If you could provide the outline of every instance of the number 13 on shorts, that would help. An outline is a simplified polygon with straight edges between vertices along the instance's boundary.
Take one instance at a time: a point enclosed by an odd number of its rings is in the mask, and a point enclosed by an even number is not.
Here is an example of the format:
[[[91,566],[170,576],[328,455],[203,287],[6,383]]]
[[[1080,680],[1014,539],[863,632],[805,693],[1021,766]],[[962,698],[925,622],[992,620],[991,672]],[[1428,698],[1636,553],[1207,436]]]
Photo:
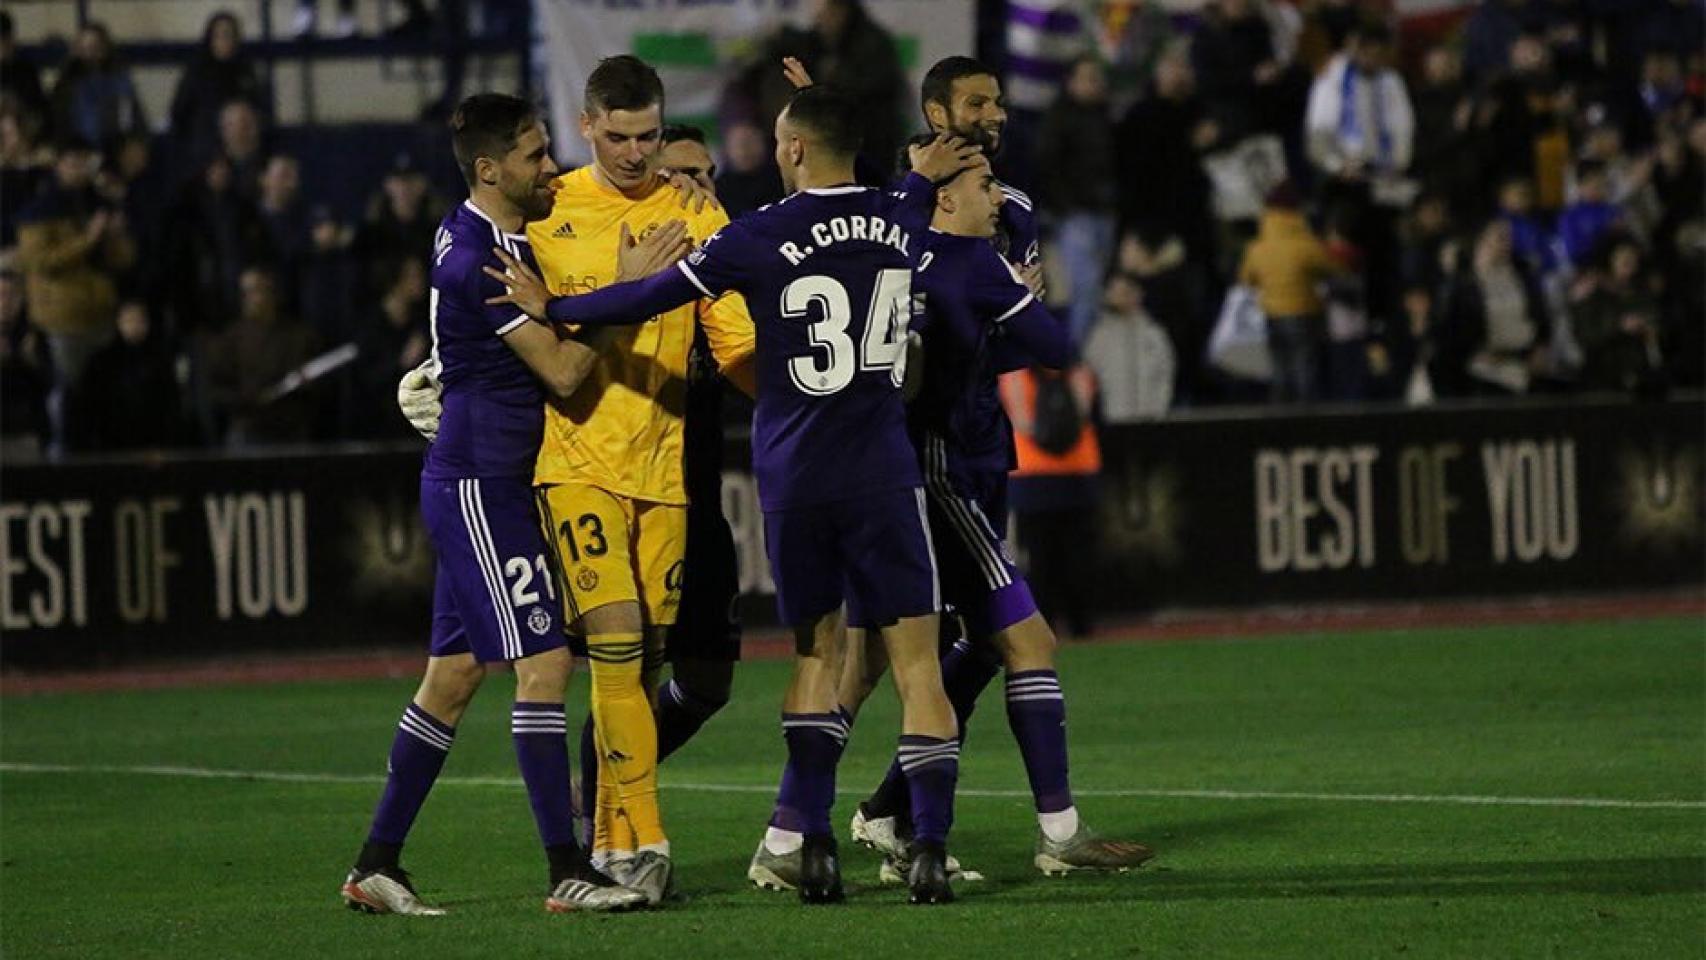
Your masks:
[[[686,506],[635,500],[590,484],[568,483],[537,487],[541,516],[548,530],[548,540],[561,576],[567,619],[572,623],[586,613],[612,603],[638,602],[645,625],[659,626],[673,624],[679,603],[680,567],[685,553]]]

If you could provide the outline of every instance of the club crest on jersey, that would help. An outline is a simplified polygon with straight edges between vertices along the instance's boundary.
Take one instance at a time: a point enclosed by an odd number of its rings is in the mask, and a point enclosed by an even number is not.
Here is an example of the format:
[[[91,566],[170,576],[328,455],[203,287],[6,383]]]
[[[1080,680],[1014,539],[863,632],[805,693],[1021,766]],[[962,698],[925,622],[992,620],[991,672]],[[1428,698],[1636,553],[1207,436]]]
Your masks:
[[[529,629],[537,636],[544,636],[550,628],[551,623],[549,615],[541,606],[534,606],[527,617],[526,623]]]
[[[576,238],[576,234],[570,222],[566,220],[552,232],[550,236],[555,239],[572,239]]]
[[[594,590],[600,581],[596,571],[583,566],[576,574],[575,582],[577,587],[584,592]]]

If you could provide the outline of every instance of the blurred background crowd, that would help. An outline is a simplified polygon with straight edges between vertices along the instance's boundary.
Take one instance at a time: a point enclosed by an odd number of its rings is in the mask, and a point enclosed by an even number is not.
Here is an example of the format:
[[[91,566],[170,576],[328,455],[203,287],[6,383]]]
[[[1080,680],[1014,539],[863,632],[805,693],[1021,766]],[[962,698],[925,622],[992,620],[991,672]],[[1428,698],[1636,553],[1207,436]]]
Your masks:
[[[1007,79],[1009,126],[997,172],[1031,196],[1042,218],[1052,298],[1082,347],[1082,418],[1120,424],[1212,404],[1427,403],[1458,397],[1609,392],[1649,397],[1701,385],[1706,321],[1706,6],[1699,0],[1485,0],[1446,20],[1412,24],[1386,4],[1346,0],[1216,0],[1165,7],[1153,0],[1058,3],[980,3],[977,54]],[[391,400],[397,378],[429,353],[426,258],[437,223],[461,188],[429,150],[363,143],[379,160],[353,203],[311,194],[304,168],[325,161],[277,122],[276,95],[236,13],[210,17],[163,110],[148,110],[126,63],[126,42],[90,18],[71,37],[19,36],[10,13],[0,13],[0,422],[8,455],[410,437]],[[872,158],[885,162],[921,119],[892,36],[858,0],[819,0],[808,25],[769,35],[728,79],[715,127],[705,132],[717,191],[735,217],[780,194],[766,131],[786,92],[779,56],[799,55],[818,78],[853,85],[871,106],[867,135]],[[428,145],[462,89],[470,4],[391,3],[377,39],[429,36],[446,69],[420,111]],[[292,43],[346,40],[361,28],[355,2],[295,7]],[[514,4],[487,3],[486,29],[526,30]]]

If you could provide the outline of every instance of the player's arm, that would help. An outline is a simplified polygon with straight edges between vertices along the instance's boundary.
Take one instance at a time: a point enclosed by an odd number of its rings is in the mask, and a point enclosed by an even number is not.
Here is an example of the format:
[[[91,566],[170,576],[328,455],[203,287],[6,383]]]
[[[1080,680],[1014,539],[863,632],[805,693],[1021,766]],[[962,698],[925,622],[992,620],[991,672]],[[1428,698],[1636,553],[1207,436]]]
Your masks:
[[[755,328],[744,297],[734,291],[712,300],[703,301],[699,313],[699,321],[706,335],[707,343],[723,377],[749,397],[756,397],[756,374],[754,359],[756,337]]]
[[[618,281],[642,276],[647,279],[631,282],[619,282],[596,292],[575,296],[553,297],[536,271],[504,250],[493,250],[505,269],[484,268],[487,275],[505,286],[505,293],[487,299],[488,305],[513,305],[535,320],[563,325],[594,326],[629,325],[647,321],[658,314],[692,301],[698,297],[698,287],[668,267],[687,252],[686,225],[680,221],[673,221],[636,244],[624,223],[622,227],[622,244],[618,252]]]
[[[527,365],[555,398],[566,399],[575,393],[596,364],[603,341],[610,335],[602,329],[587,330],[582,339],[567,336],[543,324],[522,317],[522,322],[502,336],[504,341]]]
[[[1002,372],[1035,365],[1059,369],[1071,365],[1073,345],[1066,326],[1038,301],[1020,273],[990,247],[982,250],[970,295],[979,313],[990,318],[997,334],[992,340],[992,353],[997,369]]]

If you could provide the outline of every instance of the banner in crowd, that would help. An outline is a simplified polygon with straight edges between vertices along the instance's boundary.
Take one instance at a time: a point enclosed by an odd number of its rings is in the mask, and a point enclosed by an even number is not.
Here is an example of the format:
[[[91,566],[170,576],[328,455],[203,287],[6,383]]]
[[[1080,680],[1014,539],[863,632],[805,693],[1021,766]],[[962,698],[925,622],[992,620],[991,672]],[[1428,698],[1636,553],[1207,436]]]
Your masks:
[[[557,157],[578,166],[591,158],[577,130],[584,81],[601,58],[629,52],[641,57],[658,69],[666,87],[668,121],[697,124],[715,134],[719,102],[732,78],[763,55],[766,40],[783,25],[806,26],[817,3],[806,0],[534,0],[544,56],[551,121]],[[974,0],[865,0],[864,6],[874,20],[894,36],[911,91],[919,88],[924,70],[941,57],[974,52]],[[916,107],[910,100],[898,106],[915,123]],[[780,71],[780,64],[763,65]]]
[[[1698,584],[1706,577],[1706,454],[1701,431],[1706,405],[1697,400],[1643,405],[1616,403],[1232,418],[1190,416],[1103,431],[1104,472],[1099,503],[1101,543],[1083,545],[1084,569],[1110,607],[1224,606],[1560,593]],[[0,661],[7,666],[94,666],[164,656],[426,644],[434,557],[418,515],[419,450],[404,447],[272,457],[216,457],[5,466],[0,472]],[[745,612],[750,622],[773,623],[775,613],[755,481],[748,471],[726,472],[722,504],[734,534]],[[534,590],[530,563],[506,564],[506,593]],[[748,463],[744,442],[733,441],[727,463]]]

